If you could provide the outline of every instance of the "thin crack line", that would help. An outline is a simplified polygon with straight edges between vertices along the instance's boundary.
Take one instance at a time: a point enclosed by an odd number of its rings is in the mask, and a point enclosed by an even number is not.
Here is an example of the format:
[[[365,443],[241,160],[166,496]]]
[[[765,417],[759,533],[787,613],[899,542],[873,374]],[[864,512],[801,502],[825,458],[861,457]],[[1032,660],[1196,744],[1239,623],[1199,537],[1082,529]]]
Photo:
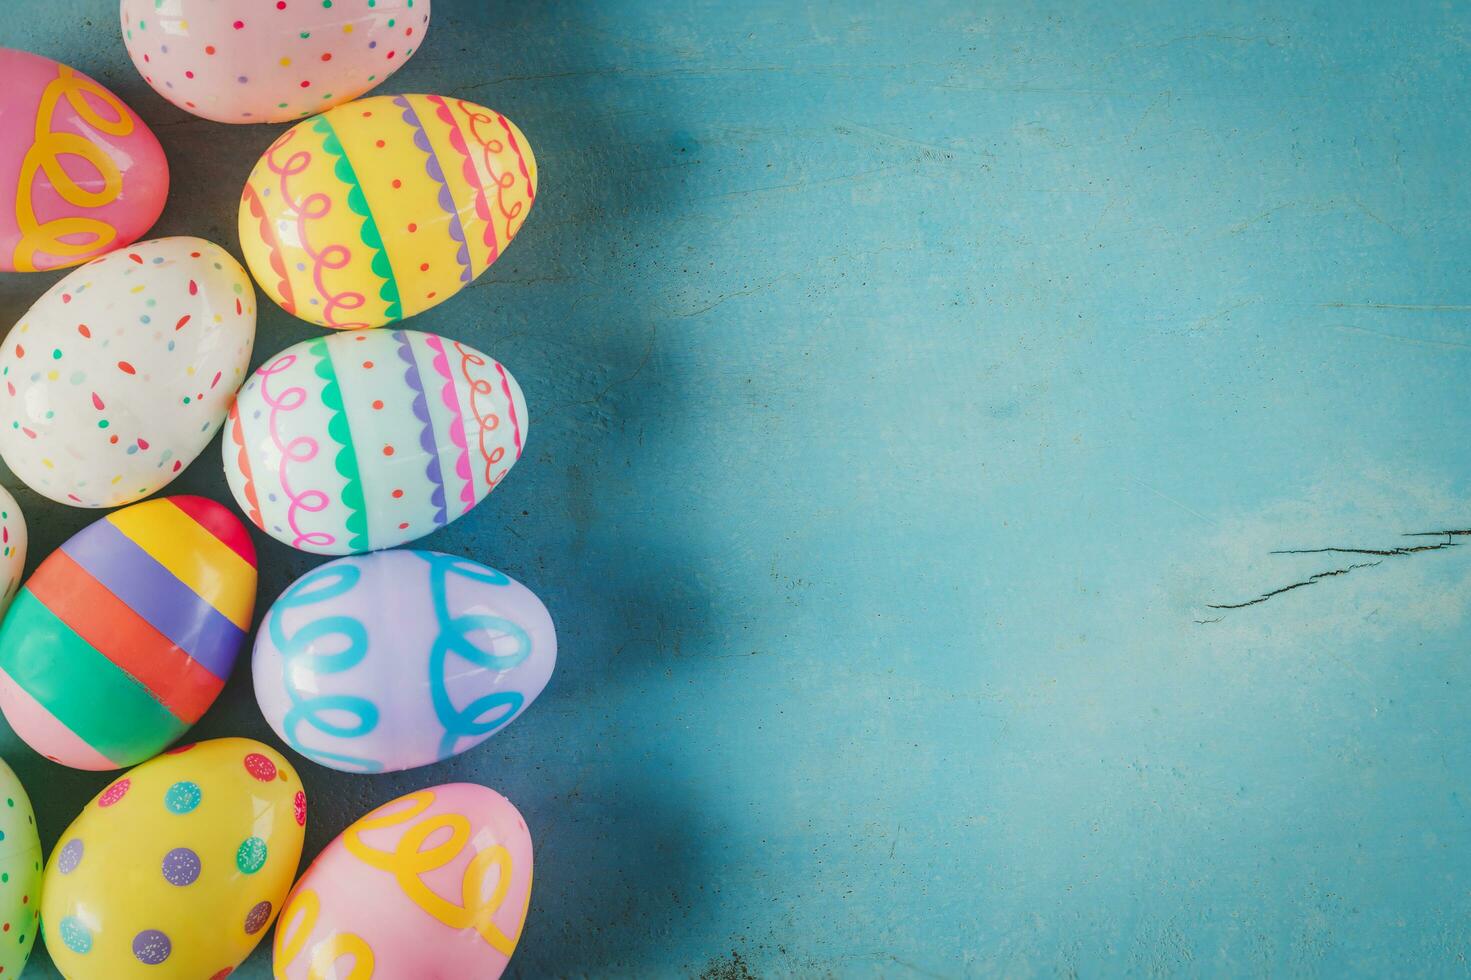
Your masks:
[[[1307,586],[1317,584],[1321,579],[1345,575],[1357,569],[1382,565],[1382,558],[1380,561],[1357,563],[1343,568],[1317,573],[1304,580],[1276,589],[1244,602],[1232,604],[1207,604],[1208,609],[1231,610],[1244,608],[1265,602],[1278,595]],[[1321,549],[1331,551],[1340,549]]]
[[[1274,550],[1270,554],[1281,555],[1335,553],[1373,555],[1384,557],[1394,557],[1460,546],[1459,542],[1447,541],[1432,545],[1423,545],[1390,549],[1343,548],[1337,547],[1306,549]]]

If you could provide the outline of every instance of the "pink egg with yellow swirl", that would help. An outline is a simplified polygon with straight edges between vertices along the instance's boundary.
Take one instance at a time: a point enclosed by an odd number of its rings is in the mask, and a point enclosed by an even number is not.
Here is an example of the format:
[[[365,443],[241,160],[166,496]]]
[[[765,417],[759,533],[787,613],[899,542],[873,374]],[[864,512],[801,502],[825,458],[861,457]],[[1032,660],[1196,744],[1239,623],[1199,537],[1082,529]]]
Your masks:
[[[163,209],[169,186],[167,162],[157,139],[138,115],[105,87],[72,68],[36,54],[0,47],[0,134],[0,272],[30,272],[69,267],[136,241],[154,224]]]
[[[358,97],[386,79],[411,57],[421,44],[430,20],[431,0],[122,0],[120,8],[125,45],[139,73],[159,94],[178,107],[206,119],[230,123],[277,122],[300,119]]]
[[[452,783],[416,791],[392,801],[365,815],[329,844],[297,882],[282,909],[274,941],[274,976],[283,980],[310,980],[325,976],[352,978],[499,978],[506,969],[524,927],[532,886],[532,838],[516,807],[494,790],[472,783]]]

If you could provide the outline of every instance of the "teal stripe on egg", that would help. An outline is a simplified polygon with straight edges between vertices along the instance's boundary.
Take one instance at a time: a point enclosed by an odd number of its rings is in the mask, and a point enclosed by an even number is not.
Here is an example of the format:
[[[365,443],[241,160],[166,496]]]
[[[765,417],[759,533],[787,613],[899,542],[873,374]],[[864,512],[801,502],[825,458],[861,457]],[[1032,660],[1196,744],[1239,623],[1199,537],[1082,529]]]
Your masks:
[[[388,331],[368,331],[363,342],[339,346],[334,351],[333,361],[343,406],[353,433],[363,497],[368,540],[376,542],[391,541],[411,532],[416,538],[435,529],[431,487],[421,460],[420,423],[413,409],[415,393],[404,379],[404,363],[398,355],[399,344]]]

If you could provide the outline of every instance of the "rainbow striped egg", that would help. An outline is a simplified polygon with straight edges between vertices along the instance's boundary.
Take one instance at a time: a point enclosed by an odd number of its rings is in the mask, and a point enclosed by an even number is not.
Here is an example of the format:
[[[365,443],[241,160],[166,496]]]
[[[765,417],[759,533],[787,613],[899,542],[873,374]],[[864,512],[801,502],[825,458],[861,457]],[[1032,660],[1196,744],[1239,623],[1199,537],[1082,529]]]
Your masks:
[[[197,496],[177,496],[151,499],[116,511],[84,528],[44,560],[20,590],[0,626],[0,708],[13,728],[34,750],[57,762],[79,769],[104,770],[129,766],[150,758],[177,739],[205,713],[223,687],[251,623],[257,578],[254,548],[245,527],[223,505]]]
[[[434,95],[375,96],[342,105],[288,129],[265,152],[246,181],[239,210],[240,245],[253,275],[266,293],[286,311],[323,327],[350,329],[381,326],[412,316],[453,296],[493,264],[520,229],[537,194],[537,165],[527,138],[506,116],[465,100]]]

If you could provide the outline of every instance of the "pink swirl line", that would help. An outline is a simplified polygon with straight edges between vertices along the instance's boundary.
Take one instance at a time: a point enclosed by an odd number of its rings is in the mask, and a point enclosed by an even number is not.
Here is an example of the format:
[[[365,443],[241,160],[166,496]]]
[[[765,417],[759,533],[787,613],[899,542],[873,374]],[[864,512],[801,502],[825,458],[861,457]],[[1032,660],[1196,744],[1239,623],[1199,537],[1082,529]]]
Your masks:
[[[433,368],[446,380],[441,392],[441,399],[452,415],[449,431],[450,439],[460,451],[456,464],[456,472],[464,482],[459,495],[465,506],[462,513],[466,513],[474,506],[475,500],[473,477],[470,463],[462,410],[442,339],[434,335],[425,335],[425,344],[437,353],[432,362]]]
[[[372,326],[366,322],[341,322],[336,319],[336,310],[352,311],[362,308],[367,302],[365,295],[354,291],[330,292],[324,280],[324,271],[341,269],[350,263],[352,253],[346,246],[335,244],[319,250],[312,245],[308,231],[309,223],[330,213],[332,205],[330,196],[321,192],[312,193],[300,200],[291,195],[289,179],[309,169],[312,158],[310,151],[302,150],[291,154],[282,165],[275,156],[298,133],[294,127],[282,135],[266,152],[265,161],[269,170],[278,176],[278,191],[295,219],[297,236],[302,248],[312,260],[311,279],[320,297],[325,301],[321,314],[327,325],[339,329],[352,329]]]
[[[282,439],[278,424],[278,415],[299,409],[306,401],[307,390],[299,386],[288,387],[278,395],[273,395],[269,388],[269,377],[289,369],[296,361],[295,354],[286,354],[258,369],[261,397],[270,408],[268,427],[272,442],[281,456],[278,475],[282,488],[288,499],[287,522],[294,535],[292,546],[300,548],[305,543],[319,548],[332,545],[337,538],[326,531],[303,532],[297,521],[297,512],[317,513],[325,510],[330,502],[329,496],[322,490],[308,490],[298,493],[291,487],[288,472],[290,462],[306,462],[316,457],[319,450],[319,442],[308,436],[298,436],[287,442]]]
[[[463,176],[474,193],[476,214],[484,224],[482,242],[489,250],[485,263],[487,267],[497,259],[500,251],[489,205],[462,130],[442,96],[426,96],[427,100],[436,105],[436,116],[449,127],[449,139],[452,146],[462,157],[461,169]],[[465,103],[460,102],[462,109]]]

